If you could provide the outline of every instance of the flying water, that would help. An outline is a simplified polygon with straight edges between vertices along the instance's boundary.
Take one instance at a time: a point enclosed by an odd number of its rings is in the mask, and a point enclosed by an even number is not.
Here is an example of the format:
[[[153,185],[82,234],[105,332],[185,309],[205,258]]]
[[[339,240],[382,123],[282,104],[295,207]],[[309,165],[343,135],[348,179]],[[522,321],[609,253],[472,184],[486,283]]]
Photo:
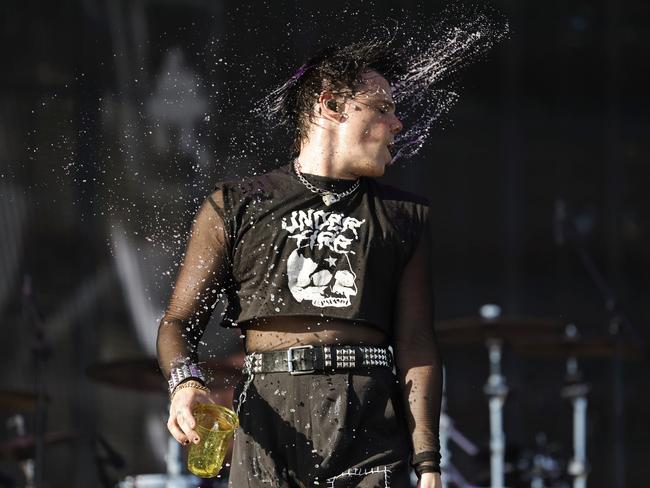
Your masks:
[[[411,158],[417,154],[425,143],[432,129],[451,109],[460,97],[456,76],[460,70],[484,56],[508,34],[508,24],[504,22],[496,22],[483,13],[468,20],[462,17],[459,24],[450,26],[442,25],[442,32],[434,39],[418,40],[412,37],[405,50],[406,72],[394,83],[393,97],[402,114],[401,116],[405,130],[396,137],[397,150],[392,161]]]
[[[460,97],[457,76],[462,69],[486,56],[492,48],[508,35],[509,29],[507,21],[501,19],[498,13],[463,11],[456,7],[450,7],[436,20],[426,20],[403,17],[391,18],[373,25],[368,34],[356,40],[369,51],[379,47],[392,51],[400,66],[398,75],[392,77],[392,96],[396,103],[398,114],[404,126],[403,131],[397,135],[391,163],[412,158],[421,150],[436,123],[444,123],[445,117]],[[284,109],[285,97],[293,85],[298,82],[310,66],[303,64],[291,77],[274,88],[250,112],[277,127],[289,126]],[[357,93],[354,98],[361,97]]]

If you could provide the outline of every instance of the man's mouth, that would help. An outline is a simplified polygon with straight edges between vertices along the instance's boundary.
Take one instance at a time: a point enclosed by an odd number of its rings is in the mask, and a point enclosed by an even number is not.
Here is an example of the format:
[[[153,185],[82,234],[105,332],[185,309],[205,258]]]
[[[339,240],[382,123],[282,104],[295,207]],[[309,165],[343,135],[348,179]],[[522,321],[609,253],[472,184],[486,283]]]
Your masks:
[[[389,142],[391,143],[387,144],[388,151],[390,152],[391,156],[394,156],[395,152],[395,143],[393,142]]]

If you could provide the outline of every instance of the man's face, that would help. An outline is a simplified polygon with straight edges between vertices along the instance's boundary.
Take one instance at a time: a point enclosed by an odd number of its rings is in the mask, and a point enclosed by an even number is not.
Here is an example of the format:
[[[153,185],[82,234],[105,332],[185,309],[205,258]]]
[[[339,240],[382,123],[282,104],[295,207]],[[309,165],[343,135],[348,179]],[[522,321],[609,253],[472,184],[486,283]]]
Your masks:
[[[336,138],[337,144],[336,151],[340,160],[345,162],[347,171],[356,176],[380,176],[384,174],[385,167],[391,163],[392,157],[389,147],[392,143],[396,134],[401,131],[402,125],[395,113],[395,106],[391,93],[390,85],[386,79],[375,71],[369,71],[362,75],[362,87],[355,96],[346,100],[339,112],[347,114],[347,118],[338,125]]]

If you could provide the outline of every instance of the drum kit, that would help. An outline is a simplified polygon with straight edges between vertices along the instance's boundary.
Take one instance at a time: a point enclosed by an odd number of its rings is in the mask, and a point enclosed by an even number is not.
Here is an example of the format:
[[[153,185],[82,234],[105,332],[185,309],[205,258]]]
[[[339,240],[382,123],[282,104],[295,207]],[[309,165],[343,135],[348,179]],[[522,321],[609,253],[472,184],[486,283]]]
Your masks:
[[[589,469],[587,454],[587,411],[589,387],[579,368],[578,359],[612,359],[616,357],[631,359],[640,357],[640,350],[607,337],[587,338],[581,337],[575,324],[551,319],[520,316],[503,316],[499,306],[489,304],[481,307],[479,316],[442,321],[436,325],[437,337],[442,346],[468,346],[474,344],[483,344],[487,351],[489,371],[483,390],[487,398],[490,428],[489,459],[490,470],[489,483],[490,488],[520,487],[541,488],[586,488]],[[520,458],[508,463],[511,477],[506,481],[506,437],[503,425],[503,409],[510,389],[502,370],[502,356],[506,347],[525,358],[542,358],[554,361],[565,361],[566,373],[560,396],[570,401],[572,406],[573,452],[570,460],[562,461],[553,450],[543,449],[546,437],[542,434],[537,435],[539,447],[526,453],[518,453]],[[457,430],[447,411],[446,399],[443,395],[443,411],[441,416],[440,431],[442,457],[443,487],[456,486],[462,488],[475,488],[479,485],[470,483],[453,464],[449,445],[451,440],[469,456],[479,456],[480,449]]]

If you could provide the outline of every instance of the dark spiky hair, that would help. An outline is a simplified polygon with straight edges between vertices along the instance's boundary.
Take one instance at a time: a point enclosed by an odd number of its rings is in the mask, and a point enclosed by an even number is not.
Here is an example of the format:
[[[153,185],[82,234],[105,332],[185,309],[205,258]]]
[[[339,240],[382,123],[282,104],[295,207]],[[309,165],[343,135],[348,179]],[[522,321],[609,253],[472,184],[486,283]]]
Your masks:
[[[354,96],[359,91],[363,73],[372,70],[376,71],[390,82],[394,81],[404,70],[400,63],[400,55],[389,47],[390,42],[373,40],[343,45],[334,45],[322,50],[305,62],[287,82],[269,95],[270,110],[277,118],[279,124],[287,127],[293,137],[293,153],[297,156],[301,145],[308,132],[309,124],[312,119],[314,105],[323,91],[328,90],[336,93]]]

